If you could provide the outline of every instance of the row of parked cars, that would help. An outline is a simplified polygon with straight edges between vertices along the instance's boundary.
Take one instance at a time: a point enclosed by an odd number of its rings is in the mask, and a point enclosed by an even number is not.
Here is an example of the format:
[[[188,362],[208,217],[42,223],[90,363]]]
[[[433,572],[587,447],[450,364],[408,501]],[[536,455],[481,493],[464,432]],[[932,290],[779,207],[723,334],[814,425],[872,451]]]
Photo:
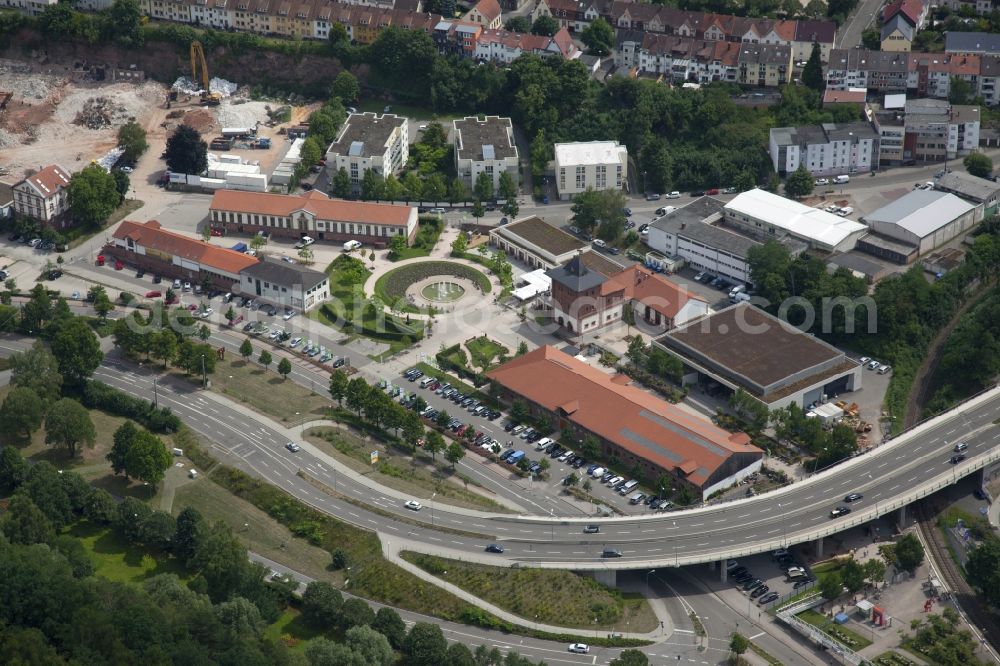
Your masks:
[[[727,570],[731,581],[745,592],[762,607],[775,601],[780,597],[780,593],[774,590],[761,579],[755,576],[746,566],[741,566],[736,560],[730,560],[727,564]],[[815,581],[803,567],[798,564],[787,549],[782,548],[773,552],[772,556],[785,574],[796,590]]]

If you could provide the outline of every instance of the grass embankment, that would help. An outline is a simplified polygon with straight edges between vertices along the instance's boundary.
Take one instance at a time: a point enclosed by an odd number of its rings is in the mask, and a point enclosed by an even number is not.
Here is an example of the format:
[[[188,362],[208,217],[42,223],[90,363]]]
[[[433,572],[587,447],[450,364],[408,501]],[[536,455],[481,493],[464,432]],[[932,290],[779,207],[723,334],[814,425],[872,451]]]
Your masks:
[[[871,641],[850,629],[836,623],[825,616],[813,610],[807,610],[797,614],[798,618],[812,625],[829,636],[855,651],[859,651],[870,645]]]
[[[420,449],[413,454],[401,451],[390,445],[380,446],[379,461],[374,467],[370,463],[371,445],[348,431],[332,428],[314,428],[306,432],[306,439],[344,464],[366,475],[377,483],[400,491],[420,499],[427,499],[436,494],[435,500],[442,503],[490,511],[508,511],[508,509],[487,496],[468,489],[469,481],[459,478],[460,484],[450,478],[455,476],[442,458],[437,461]]]
[[[625,594],[617,590],[604,587],[591,578],[566,571],[544,569],[495,567],[442,558],[411,552],[403,552],[402,557],[426,571],[498,607],[525,618],[531,618],[540,623],[582,629],[642,633],[654,630],[659,624],[655,614],[642,596]]]
[[[215,373],[210,377],[212,390],[244,403],[261,413],[287,423],[303,422],[312,418],[326,418],[326,410],[330,404],[327,386],[321,385],[315,386],[315,393],[291,380],[283,379],[275,370],[277,363],[273,363],[267,371],[253,360],[244,361],[236,354],[228,354],[225,361],[217,361]],[[257,358],[263,346],[255,345],[253,359]],[[200,377],[190,376],[191,381],[200,381]]]

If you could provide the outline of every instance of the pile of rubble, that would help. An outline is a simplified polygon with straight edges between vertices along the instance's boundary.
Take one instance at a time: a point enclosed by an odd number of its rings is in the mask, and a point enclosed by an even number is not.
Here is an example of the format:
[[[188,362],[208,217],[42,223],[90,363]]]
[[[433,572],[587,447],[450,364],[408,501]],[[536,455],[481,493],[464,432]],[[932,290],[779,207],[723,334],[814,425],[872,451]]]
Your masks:
[[[103,129],[127,120],[129,115],[127,109],[110,97],[101,97],[87,99],[82,108],[76,115],[73,121],[74,124],[83,126],[93,130]]]
[[[209,91],[220,94],[224,98],[232,96],[236,91],[238,87],[236,84],[224,79],[214,77],[209,80]],[[193,95],[199,94],[202,91],[200,83],[193,80],[189,77],[185,76],[181,76],[172,84],[172,89],[184,94]]]

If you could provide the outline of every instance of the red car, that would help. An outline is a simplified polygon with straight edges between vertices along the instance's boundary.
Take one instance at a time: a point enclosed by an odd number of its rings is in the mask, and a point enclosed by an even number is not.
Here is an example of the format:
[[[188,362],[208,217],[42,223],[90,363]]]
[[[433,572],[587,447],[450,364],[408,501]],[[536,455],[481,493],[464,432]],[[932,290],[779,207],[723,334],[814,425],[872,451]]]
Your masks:
[[[198,305],[196,304],[191,304],[187,306],[187,309],[190,311],[194,311],[198,309]]]
[[[720,194],[720,190],[717,188],[712,188],[706,191],[706,195],[712,196]]]
[[[211,236],[218,237],[224,236],[222,230],[216,228],[212,228],[211,231]]]
[[[469,427],[468,425],[461,425],[456,432],[457,437],[461,437],[464,433]]]
[[[105,264],[105,259],[104,255],[98,255],[96,259],[96,262],[98,266],[104,266]]]
[[[145,294],[146,299],[147,298],[158,298],[162,296],[162,295],[160,291],[150,291]]]
[[[124,266],[123,262],[119,261],[121,260],[116,260],[114,267],[115,270],[118,271],[123,270]]]
[[[243,316],[241,315],[237,315],[230,323],[231,326],[234,326],[238,324],[243,321]]]

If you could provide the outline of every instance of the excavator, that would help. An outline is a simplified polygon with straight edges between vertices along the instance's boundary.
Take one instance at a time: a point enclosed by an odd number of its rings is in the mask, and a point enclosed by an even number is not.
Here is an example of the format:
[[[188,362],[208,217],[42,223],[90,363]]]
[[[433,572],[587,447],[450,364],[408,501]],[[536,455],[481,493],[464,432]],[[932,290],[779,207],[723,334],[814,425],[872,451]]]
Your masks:
[[[209,77],[207,65],[203,47],[199,41],[192,41],[190,48],[190,56],[192,75],[192,80],[197,81],[201,81],[202,88],[201,95],[201,100],[203,104],[214,106],[221,104],[222,96],[216,92],[210,92],[209,87]],[[200,65],[201,76],[199,80],[198,75],[199,63]]]

